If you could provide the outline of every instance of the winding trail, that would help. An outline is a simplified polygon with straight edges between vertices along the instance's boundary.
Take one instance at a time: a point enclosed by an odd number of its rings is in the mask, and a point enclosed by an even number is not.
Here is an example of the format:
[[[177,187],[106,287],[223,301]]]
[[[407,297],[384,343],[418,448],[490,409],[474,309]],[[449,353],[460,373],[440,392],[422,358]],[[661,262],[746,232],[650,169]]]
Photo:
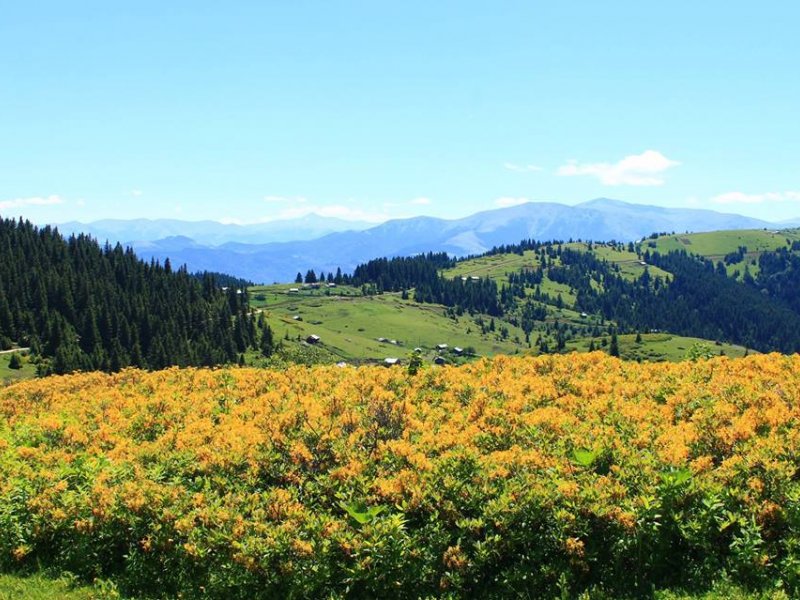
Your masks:
[[[19,352],[29,351],[31,349],[28,347],[24,347],[20,348],[16,348],[7,350],[4,350],[0,351],[0,355],[5,354],[7,354]]]

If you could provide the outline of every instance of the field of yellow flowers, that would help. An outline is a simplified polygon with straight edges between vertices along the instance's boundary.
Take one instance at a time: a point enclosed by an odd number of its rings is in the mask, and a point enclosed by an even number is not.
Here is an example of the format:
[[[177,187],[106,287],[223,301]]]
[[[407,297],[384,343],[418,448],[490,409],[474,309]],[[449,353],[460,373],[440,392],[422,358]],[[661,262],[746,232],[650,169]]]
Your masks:
[[[745,586],[781,588],[790,596],[800,593],[800,357],[773,355],[668,364],[627,363],[595,353],[533,358],[498,357],[460,367],[430,368],[411,376],[399,368],[294,367],[282,371],[178,369],[64,376],[18,384],[0,391],[0,571],[47,567],[87,577],[112,578],[124,592],[144,596],[223,598],[354,597],[570,597],[585,591],[612,596],[641,596],[663,588],[701,589],[723,576]]]

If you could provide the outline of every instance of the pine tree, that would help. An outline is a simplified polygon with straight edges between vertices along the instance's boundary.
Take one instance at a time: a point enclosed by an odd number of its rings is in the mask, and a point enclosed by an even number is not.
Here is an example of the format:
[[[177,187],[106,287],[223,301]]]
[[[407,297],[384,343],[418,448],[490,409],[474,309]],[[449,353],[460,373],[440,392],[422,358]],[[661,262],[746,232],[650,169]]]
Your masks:
[[[11,369],[18,370],[22,368],[22,362],[20,357],[18,353],[12,353],[9,360],[9,368]]]
[[[609,352],[610,356],[617,357],[621,356],[620,355],[618,341],[616,330],[614,330],[611,335],[611,339],[609,348]]]
[[[260,350],[263,356],[267,357],[271,356],[274,351],[274,346],[273,333],[271,328],[266,324],[261,333]]]

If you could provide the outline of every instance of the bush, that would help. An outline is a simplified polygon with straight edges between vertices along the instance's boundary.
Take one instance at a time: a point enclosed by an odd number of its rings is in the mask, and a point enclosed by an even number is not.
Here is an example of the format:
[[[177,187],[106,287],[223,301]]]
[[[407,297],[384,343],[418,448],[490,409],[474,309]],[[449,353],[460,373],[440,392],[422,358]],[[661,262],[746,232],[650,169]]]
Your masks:
[[[732,589],[782,589],[789,598],[800,594],[800,446],[800,356],[761,355],[737,360],[718,358],[675,364],[633,364],[599,354],[483,359],[459,368],[422,369],[413,377],[400,369],[287,366],[275,371],[248,368],[224,370],[176,369],[150,373],[130,370],[113,375],[89,373],[21,383],[0,391],[0,570],[46,567],[113,581],[123,594],[194,598],[353,597],[643,597],[663,589],[702,591],[723,580]]]

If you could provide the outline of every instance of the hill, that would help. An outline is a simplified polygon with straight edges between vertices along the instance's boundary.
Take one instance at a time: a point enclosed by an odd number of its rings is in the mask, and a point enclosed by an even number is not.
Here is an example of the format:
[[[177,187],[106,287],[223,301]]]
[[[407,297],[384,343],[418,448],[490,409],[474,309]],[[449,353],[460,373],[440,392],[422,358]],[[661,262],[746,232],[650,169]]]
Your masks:
[[[74,370],[100,370],[115,371],[128,366],[159,368],[171,365],[212,365],[236,361],[240,353],[258,344],[262,336],[249,312],[246,293],[232,288],[225,292],[211,275],[193,277],[183,269],[173,271],[169,263],[145,263],[119,245],[102,247],[85,235],[65,239],[49,227],[39,229],[27,222],[0,219],[0,247],[4,248],[0,262],[0,351],[21,346],[29,348],[32,356],[16,374],[30,373],[34,359],[39,374],[70,372]]]
[[[284,345],[304,347],[307,336],[320,335],[318,358],[333,362],[380,361],[388,357],[407,359],[414,348],[420,348],[423,360],[442,359],[459,363],[472,354],[522,353],[526,354],[598,349],[611,350],[611,340],[616,335],[618,355],[631,360],[681,360],[697,352],[742,356],[749,350],[790,350],[798,344],[799,318],[778,296],[771,302],[754,279],[748,286],[720,274],[717,268],[684,255],[673,256],[665,269],[643,258],[653,244],[663,240],[657,236],[642,244],[530,243],[501,247],[485,255],[458,261],[431,254],[408,259],[374,260],[358,267],[352,276],[337,276],[338,285],[320,287],[281,285],[250,288],[254,306],[263,314]],[[786,237],[756,231],[698,234],[704,241],[718,235],[719,241],[711,246],[726,248],[726,241],[760,237],[786,244]],[[437,351],[439,343],[448,345],[444,352]],[[466,351],[454,355],[453,347]],[[445,289],[436,281],[449,282]]]
[[[360,231],[336,232],[318,239],[261,244],[233,242],[213,247],[199,243],[188,233],[183,247],[177,246],[175,238],[133,245],[141,255],[162,260],[168,257],[176,264],[187,264],[191,270],[219,271],[264,283],[292,281],[296,271],[309,269],[331,271],[339,267],[346,271],[354,269],[358,264],[376,257],[406,256],[422,252],[446,252],[457,257],[483,253],[496,246],[524,239],[553,240],[571,239],[632,241],[641,239],[655,231],[702,231],[775,227],[770,223],[740,216],[693,209],[672,209],[600,199],[575,206],[552,203],[532,203],[481,212],[464,218],[451,220],[428,217],[394,220]]]
[[[749,254],[743,245],[720,260],[673,250],[663,254],[657,251],[658,234],[640,243],[540,242],[529,240],[492,249],[488,254],[455,261],[443,253],[367,261],[339,281],[360,287],[363,296],[393,293],[421,305],[443,305],[442,316],[469,321],[471,331],[486,340],[501,339],[517,343],[517,351],[549,352],[566,350],[568,341],[586,339],[590,348],[620,333],[667,333],[742,346],[761,351],[796,352],[800,344],[800,241],[790,239],[797,232],[758,232],[701,234],[710,248],[725,248],[731,239],[768,239],[771,244]],[[755,262],[751,273],[745,264],[745,275],[739,277],[734,267],[744,261]],[[674,355],[674,349],[662,348],[660,356]],[[720,238],[716,245],[710,241],[715,234]],[[619,351],[619,338],[614,350]]]
[[[800,532],[797,471],[800,358],[774,355],[673,364],[629,364],[595,353],[581,356],[492,359],[460,367],[424,368],[412,377],[403,370],[378,368],[194,369],[73,375],[19,384],[0,390],[0,563],[3,569],[67,571],[82,579],[109,578],[124,595],[194,598],[357,597],[492,597],[637,597],[671,589],[699,594],[727,580],[752,590],[781,590],[789,598],[800,592],[795,570]]]
[[[357,364],[382,362],[387,358],[398,358],[402,367],[406,366],[413,351],[419,347],[423,362],[430,363],[438,358],[449,364],[461,364],[479,356],[493,356],[499,354],[535,354],[541,351],[541,345],[529,344],[519,323],[481,313],[457,315],[452,309],[441,305],[420,303],[399,293],[386,293],[364,296],[359,288],[340,286],[334,289],[302,289],[292,294],[289,285],[250,287],[251,304],[258,313],[264,315],[275,336],[293,361],[323,363],[345,362]],[[619,335],[620,357],[627,360],[676,361],[689,359],[693,349],[702,346],[706,352],[740,358],[748,351],[742,346],[665,333],[645,333],[637,343],[635,334]],[[541,335],[550,351],[557,348],[555,323],[575,328],[575,335],[566,340],[563,351],[587,352],[593,343],[595,349],[607,351],[610,339],[609,324],[602,325],[595,317],[582,318],[572,309],[548,305],[549,313],[533,328],[532,341]],[[265,361],[256,353],[249,353],[248,360],[254,364],[271,364],[274,360]],[[313,350],[306,341],[312,334],[320,337]],[[590,334],[594,328],[598,332],[593,338]],[[446,348],[439,350],[439,344],[447,344]]]

